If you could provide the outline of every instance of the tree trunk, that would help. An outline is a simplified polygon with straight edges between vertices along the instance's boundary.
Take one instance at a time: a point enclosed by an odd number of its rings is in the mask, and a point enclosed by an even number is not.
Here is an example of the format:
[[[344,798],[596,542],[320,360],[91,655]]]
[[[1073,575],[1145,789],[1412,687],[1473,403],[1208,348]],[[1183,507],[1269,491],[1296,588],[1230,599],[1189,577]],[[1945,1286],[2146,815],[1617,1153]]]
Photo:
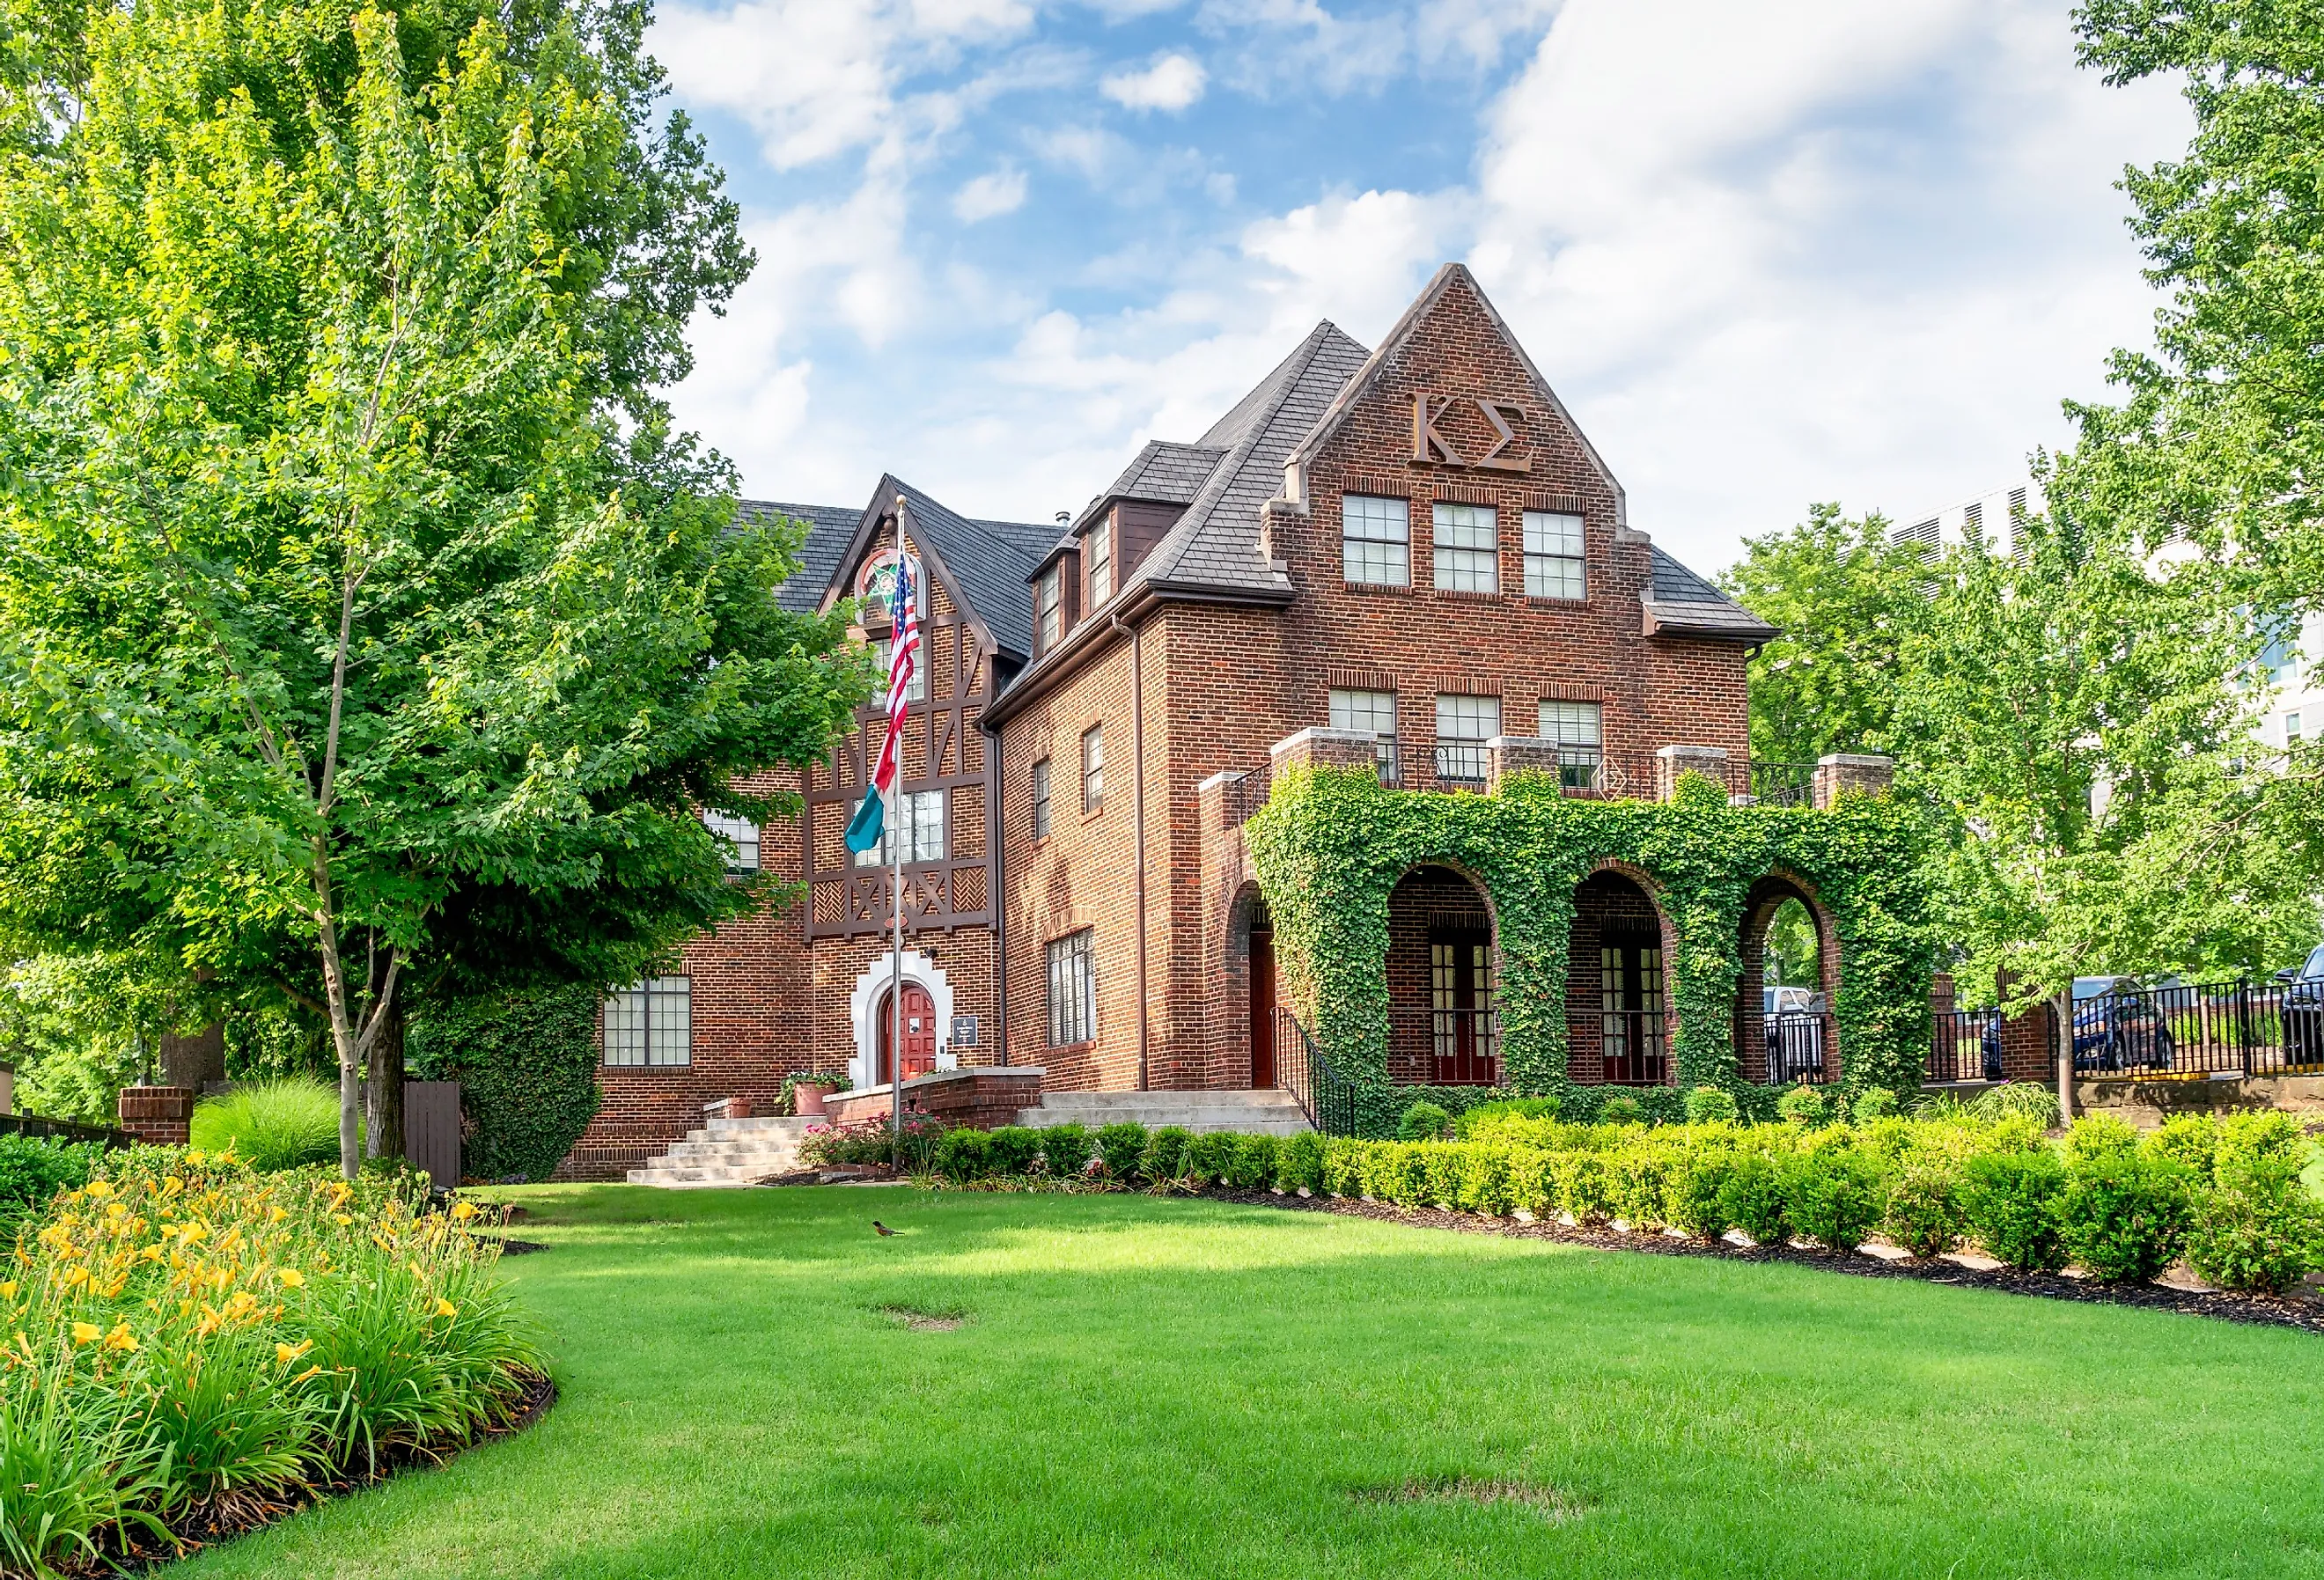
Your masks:
[[[366,1080],[367,1120],[367,1154],[373,1159],[401,1160],[405,1154],[403,1110],[404,1061],[404,1011],[400,993],[388,1005],[370,1050]]]

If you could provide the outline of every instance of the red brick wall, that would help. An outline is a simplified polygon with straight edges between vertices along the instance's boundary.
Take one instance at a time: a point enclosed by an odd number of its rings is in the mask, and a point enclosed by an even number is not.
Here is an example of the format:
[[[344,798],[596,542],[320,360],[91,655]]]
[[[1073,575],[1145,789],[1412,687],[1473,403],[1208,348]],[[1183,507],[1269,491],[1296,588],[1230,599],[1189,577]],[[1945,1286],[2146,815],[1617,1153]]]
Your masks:
[[[118,1095],[117,1107],[120,1128],[143,1143],[181,1146],[188,1143],[190,1115],[197,1096],[191,1088],[180,1086],[124,1087]]]

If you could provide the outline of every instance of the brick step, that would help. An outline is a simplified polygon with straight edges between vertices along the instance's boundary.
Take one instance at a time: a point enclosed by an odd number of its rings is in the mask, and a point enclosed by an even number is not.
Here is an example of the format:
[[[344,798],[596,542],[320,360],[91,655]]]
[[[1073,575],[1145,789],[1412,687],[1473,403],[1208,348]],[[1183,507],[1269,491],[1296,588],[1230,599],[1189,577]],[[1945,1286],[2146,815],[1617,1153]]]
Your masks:
[[[1280,1135],[1297,1134],[1311,1128],[1290,1093],[1277,1091],[1176,1091],[1047,1093],[1041,1104],[1019,1111],[1018,1123],[1037,1126],[1073,1123],[1095,1129],[1112,1123],[1137,1123],[1152,1129],[1170,1124],[1199,1132],[1229,1131]]]

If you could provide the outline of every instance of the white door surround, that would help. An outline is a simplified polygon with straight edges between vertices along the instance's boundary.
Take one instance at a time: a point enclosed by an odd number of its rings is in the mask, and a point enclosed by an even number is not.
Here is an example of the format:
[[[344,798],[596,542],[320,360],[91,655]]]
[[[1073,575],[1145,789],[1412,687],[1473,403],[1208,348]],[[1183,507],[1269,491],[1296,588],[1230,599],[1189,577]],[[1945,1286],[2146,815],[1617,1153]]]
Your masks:
[[[857,1089],[878,1084],[879,1012],[894,977],[894,956],[883,954],[861,975],[851,994],[850,1015],[856,1051],[849,1067],[850,1079]],[[902,979],[923,987],[932,999],[937,1036],[938,1068],[948,1064],[954,995],[944,972],[927,956],[908,947],[902,953]]]

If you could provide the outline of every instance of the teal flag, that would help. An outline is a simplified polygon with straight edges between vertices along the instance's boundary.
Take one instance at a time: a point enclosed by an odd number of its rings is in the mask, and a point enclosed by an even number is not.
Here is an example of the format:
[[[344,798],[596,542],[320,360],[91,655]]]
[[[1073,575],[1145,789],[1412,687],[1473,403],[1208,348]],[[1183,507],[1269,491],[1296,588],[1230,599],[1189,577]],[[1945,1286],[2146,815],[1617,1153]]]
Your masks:
[[[849,852],[860,854],[876,846],[881,839],[884,825],[884,804],[881,796],[867,792],[847,827],[844,837]]]

